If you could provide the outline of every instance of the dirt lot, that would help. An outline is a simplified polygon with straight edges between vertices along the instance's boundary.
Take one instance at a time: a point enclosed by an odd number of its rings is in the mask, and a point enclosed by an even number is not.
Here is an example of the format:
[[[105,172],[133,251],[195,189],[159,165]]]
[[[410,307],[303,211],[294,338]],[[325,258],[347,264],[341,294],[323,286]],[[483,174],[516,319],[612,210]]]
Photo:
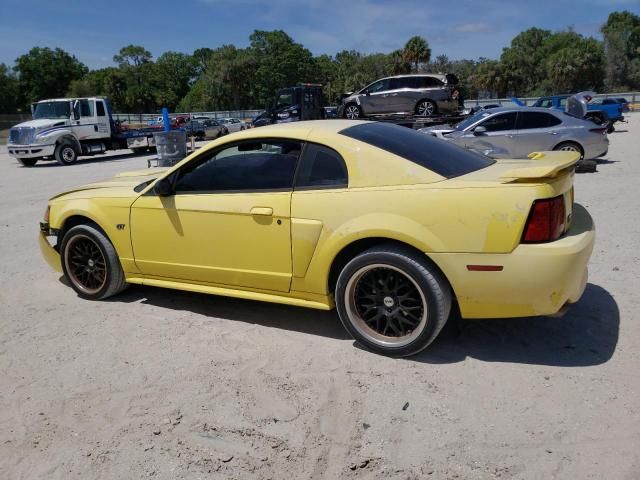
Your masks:
[[[424,354],[405,360],[386,359],[356,348],[343,330],[335,314],[175,291],[136,287],[105,303],[81,301],[41,259],[35,237],[48,198],[62,189],[146,166],[146,158],[117,154],[63,168],[51,163],[22,169],[0,146],[0,479],[191,478],[248,479],[316,478],[393,479],[637,479],[640,475],[640,277],[640,197],[638,193],[640,114],[632,114],[631,122],[612,135],[610,153],[595,173],[576,175],[576,200],[587,206],[597,223],[598,239],[591,266],[590,281],[583,299],[562,319],[540,318],[467,322],[459,336],[451,328]]]

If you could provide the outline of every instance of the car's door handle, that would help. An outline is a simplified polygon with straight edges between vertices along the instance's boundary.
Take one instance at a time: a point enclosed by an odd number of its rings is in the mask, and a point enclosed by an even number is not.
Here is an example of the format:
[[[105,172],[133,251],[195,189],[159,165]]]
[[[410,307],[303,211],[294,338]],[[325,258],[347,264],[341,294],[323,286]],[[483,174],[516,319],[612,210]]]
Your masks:
[[[250,212],[252,214],[250,215],[271,216],[273,215],[273,209],[270,207],[253,207]]]

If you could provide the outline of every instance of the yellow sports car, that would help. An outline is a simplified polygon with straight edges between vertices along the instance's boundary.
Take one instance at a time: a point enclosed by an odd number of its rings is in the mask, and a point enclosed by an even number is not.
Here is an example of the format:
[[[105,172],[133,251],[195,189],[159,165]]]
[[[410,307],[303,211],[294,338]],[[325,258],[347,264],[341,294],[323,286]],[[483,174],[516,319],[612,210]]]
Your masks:
[[[110,180],[74,189],[51,199],[41,226],[40,247],[50,266],[64,273],[76,293],[85,299],[104,299],[120,292],[129,284],[142,284],[323,309],[336,308],[345,327],[358,342],[376,352],[396,356],[411,355],[430,345],[456,307],[463,318],[510,317],[556,314],[579,299],[587,282],[587,266],[594,242],[594,225],[586,210],[573,202],[573,167],[579,156],[573,152],[538,152],[526,160],[493,160],[408,128],[374,122],[335,120],[276,125],[230,135],[209,144],[170,169],[153,169],[122,174]]]

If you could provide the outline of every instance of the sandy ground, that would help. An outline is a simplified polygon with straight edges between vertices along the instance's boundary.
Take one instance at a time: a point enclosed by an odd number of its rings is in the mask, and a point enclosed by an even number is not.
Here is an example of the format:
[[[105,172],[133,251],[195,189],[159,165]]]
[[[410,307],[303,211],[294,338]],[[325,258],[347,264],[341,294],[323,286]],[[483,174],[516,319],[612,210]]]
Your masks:
[[[384,358],[359,349],[346,335],[334,313],[135,286],[110,301],[94,303],[80,300],[41,259],[35,238],[48,197],[68,187],[108,177],[116,172],[147,167],[145,157],[116,154],[63,168],[51,163],[25,169],[0,151],[0,479],[194,478],[241,479],[323,478],[370,479],[640,479],[640,318],[639,307],[640,197],[638,193],[640,114],[610,136],[611,151],[596,173],[576,175],[576,200],[587,206],[597,223],[598,235],[589,284],[582,300],[563,319],[539,318],[466,322],[460,335],[447,330],[428,351],[408,360]]]

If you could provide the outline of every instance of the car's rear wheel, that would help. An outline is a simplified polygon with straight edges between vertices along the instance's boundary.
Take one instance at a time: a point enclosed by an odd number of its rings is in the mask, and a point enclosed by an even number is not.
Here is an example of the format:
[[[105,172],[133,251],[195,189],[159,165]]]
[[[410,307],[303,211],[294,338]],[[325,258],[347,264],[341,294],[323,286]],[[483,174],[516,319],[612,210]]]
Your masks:
[[[25,167],[33,167],[37,163],[38,159],[28,159],[24,158],[26,159],[19,159],[19,162]]]
[[[434,101],[428,100],[421,100],[416,106],[416,115],[423,116],[429,116],[434,115],[437,111],[437,107]]]
[[[62,265],[65,276],[75,291],[83,298],[93,300],[105,299],[118,293],[126,288],[125,277],[116,252],[113,246],[104,233],[93,225],[79,225],[71,228],[64,236],[61,245]]]
[[[569,141],[567,142],[563,142],[554,147],[554,151],[565,151],[576,152],[580,154],[580,159],[584,159],[584,153],[581,146],[574,142]]]
[[[78,157],[78,154],[73,144],[66,142],[64,142],[57,145],[55,149],[54,154],[55,158],[60,165],[70,165],[76,162]]]
[[[447,282],[438,271],[419,255],[409,250],[391,245],[372,248],[357,256],[344,267],[338,278],[335,294],[336,306],[342,323],[355,340],[374,352],[397,357],[412,355],[426,348],[436,337],[446,322],[451,309],[451,291]]]
[[[361,108],[358,105],[354,104],[349,104],[345,106],[344,113],[344,118],[351,119],[353,120],[361,118],[362,114]]]

